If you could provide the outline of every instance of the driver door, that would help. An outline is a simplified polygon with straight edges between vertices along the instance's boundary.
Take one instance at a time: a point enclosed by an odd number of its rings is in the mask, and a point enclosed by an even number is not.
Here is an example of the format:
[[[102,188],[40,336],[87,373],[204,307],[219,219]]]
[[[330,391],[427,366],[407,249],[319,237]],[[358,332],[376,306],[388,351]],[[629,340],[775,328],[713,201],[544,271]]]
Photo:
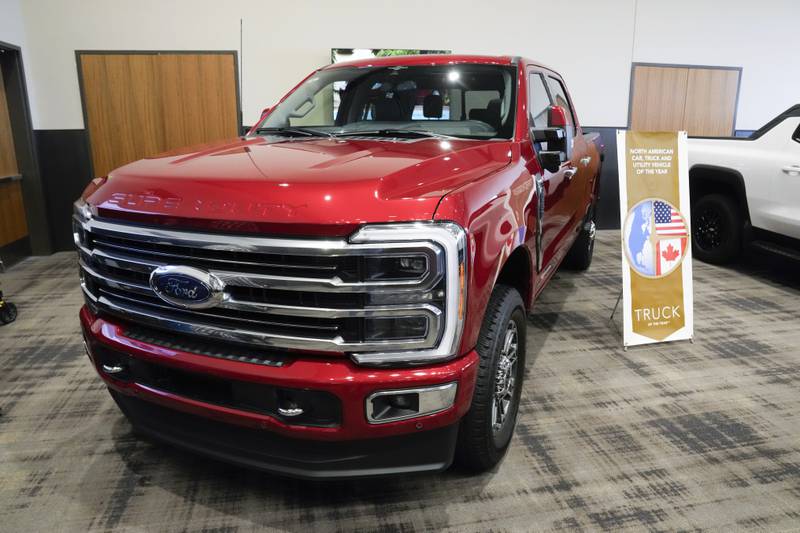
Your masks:
[[[765,229],[800,240],[800,117],[789,117],[771,131],[760,142],[764,143],[766,150],[754,159],[756,168],[754,175],[769,176],[771,199],[765,214]]]
[[[532,174],[535,181],[538,206],[537,215],[537,266],[542,282],[551,273],[560,257],[559,253],[567,240],[565,235],[573,217],[574,206],[571,192],[572,180],[576,170],[568,157],[556,172],[542,170],[540,174]],[[545,82],[545,73],[531,68],[528,72],[528,99],[529,121],[531,128],[548,128],[548,109],[555,104]],[[537,142],[530,138],[536,153],[548,149],[547,142]]]

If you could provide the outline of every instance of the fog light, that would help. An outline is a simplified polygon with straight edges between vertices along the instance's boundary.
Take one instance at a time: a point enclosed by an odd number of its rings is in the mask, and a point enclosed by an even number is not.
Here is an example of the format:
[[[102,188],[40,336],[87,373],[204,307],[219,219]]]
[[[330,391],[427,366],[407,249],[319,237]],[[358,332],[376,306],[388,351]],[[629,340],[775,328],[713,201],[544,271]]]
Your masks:
[[[104,361],[100,363],[100,369],[102,373],[114,379],[121,381],[130,381],[131,377],[129,368],[124,363],[113,361]]]
[[[101,367],[104,372],[108,374],[120,374],[126,371],[125,366],[119,365],[112,365],[102,364]]]
[[[280,415],[287,417],[296,417],[301,415],[304,413],[304,409],[292,403],[288,403],[284,406],[279,406],[277,410]]]
[[[300,403],[292,392],[285,390],[278,390],[278,406],[277,411],[282,416],[292,418],[302,415],[305,411],[301,406]]]
[[[372,424],[378,424],[418,417],[435,413],[448,409],[453,405],[457,390],[457,381],[442,385],[410,389],[378,391],[367,398],[366,405],[367,420]]]
[[[129,381],[131,378],[131,371],[128,358],[116,351],[106,348],[96,343],[90,343],[88,348],[95,356],[90,356],[95,362],[100,373],[120,381]]]

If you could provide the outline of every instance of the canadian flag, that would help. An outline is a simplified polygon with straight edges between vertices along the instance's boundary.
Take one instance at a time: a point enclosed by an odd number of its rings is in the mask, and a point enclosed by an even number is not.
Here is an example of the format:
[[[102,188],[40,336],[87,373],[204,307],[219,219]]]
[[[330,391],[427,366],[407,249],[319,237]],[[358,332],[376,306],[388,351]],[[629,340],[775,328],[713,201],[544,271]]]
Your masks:
[[[676,238],[662,238],[658,240],[656,247],[657,260],[656,263],[656,275],[659,276],[672,270],[681,260],[684,254],[687,241],[685,237],[683,238],[680,237]]]

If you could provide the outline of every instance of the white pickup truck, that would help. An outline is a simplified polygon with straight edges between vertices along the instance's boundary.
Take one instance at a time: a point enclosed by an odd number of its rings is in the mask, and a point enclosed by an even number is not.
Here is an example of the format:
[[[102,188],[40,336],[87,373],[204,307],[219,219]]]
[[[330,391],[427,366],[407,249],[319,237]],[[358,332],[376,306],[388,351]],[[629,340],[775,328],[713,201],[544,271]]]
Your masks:
[[[689,142],[689,167],[692,213],[693,253],[697,258],[710,263],[724,263],[734,260],[746,245],[800,259],[800,104],[786,110],[748,137],[690,137]]]

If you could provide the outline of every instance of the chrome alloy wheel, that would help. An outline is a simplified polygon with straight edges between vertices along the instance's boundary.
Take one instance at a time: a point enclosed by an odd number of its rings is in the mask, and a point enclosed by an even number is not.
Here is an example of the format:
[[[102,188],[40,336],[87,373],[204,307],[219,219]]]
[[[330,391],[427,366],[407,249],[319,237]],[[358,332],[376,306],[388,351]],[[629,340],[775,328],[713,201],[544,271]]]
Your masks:
[[[589,237],[590,242],[593,242],[596,236],[596,225],[594,220],[590,220],[585,226],[586,231],[587,230]]]
[[[592,221],[587,222],[584,228],[588,233],[588,247],[590,252],[594,244],[596,236],[596,225],[594,220],[590,220]]]
[[[502,429],[509,414],[514,394],[517,368],[518,338],[518,329],[514,320],[510,320],[505,335],[496,371],[494,393],[492,401],[492,430],[496,434]]]

